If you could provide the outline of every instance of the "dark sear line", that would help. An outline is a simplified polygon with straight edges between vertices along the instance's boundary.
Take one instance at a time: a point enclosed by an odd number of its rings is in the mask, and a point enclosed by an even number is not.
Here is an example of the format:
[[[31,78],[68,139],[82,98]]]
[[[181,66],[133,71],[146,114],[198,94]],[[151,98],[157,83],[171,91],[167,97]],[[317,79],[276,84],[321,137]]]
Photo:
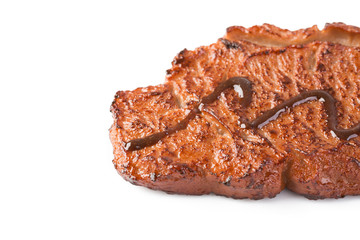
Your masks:
[[[323,90],[311,90],[302,93],[288,100],[265,112],[260,116],[254,120],[245,124],[246,128],[261,128],[270,122],[277,119],[281,113],[286,111],[290,107],[294,107],[303,103],[315,100],[318,100],[324,103],[325,110],[328,115],[328,126],[339,139],[348,140],[354,137],[357,137],[360,132],[360,123],[349,129],[337,128],[338,123],[337,118],[336,99],[329,93]],[[187,116],[176,125],[162,132],[156,133],[143,138],[135,139],[130,141],[125,144],[125,149],[128,151],[135,151],[155,144],[165,137],[178,131],[186,129],[189,122],[196,117],[197,114],[201,113],[203,106],[213,103],[216,99],[217,100],[220,94],[227,89],[236,85],[240,85],[243,95],[241,105],[246,108],[251,103],[252,95],[252,82],[246,78],[242,77],[233,77],[219,84],[211,94],[201,99],[199,103],[193,108]]]

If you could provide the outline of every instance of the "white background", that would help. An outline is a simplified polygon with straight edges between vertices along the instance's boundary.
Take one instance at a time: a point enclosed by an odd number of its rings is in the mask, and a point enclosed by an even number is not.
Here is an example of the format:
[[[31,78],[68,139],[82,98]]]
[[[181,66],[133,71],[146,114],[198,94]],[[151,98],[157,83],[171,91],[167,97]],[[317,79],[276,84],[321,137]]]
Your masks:
[[[359,5],[356,1],[222,1],[113,1],[66,1],[13,1],[0,1],[0,239],[230,239],[340,239],[359,238],[358,217],[360,213],[360,197],[348,197],[344,199],[311,201],[287,191],[270,200],[237,200],[216,196],[186,196],[170,195],[135,186],[123,180],[116,172],[112,163],[112,148],[107,132],[113,120],[109,108],[116,91],[162,83],[173,58],[182,48],[193,49],[198,46],[211,44],[224,35],[226,27],[234,25],[250,26],[267,22],[293,30],[318,24],[321,29],[326,22],[342,21],[348,24],[360,26]]]

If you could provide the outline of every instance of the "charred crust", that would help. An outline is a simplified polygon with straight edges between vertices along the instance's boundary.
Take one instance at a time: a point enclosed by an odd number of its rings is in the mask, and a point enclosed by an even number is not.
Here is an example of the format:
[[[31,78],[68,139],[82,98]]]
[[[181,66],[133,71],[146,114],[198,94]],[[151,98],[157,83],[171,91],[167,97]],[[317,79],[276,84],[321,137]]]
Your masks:
[[[326,70],[326,66],[325,68],[324,64],[320,63],[319,65],[318,63],[317,70],[321,72],[325,72]]]
[[[331,54],[332,52],[328,49],[326,48],[322,54],[325,55]]]
[[[262,198],[268,196],[274,196],[277,194],[267,195],[271,193],[264,192],[267,190],[268,184],[273,184],[266,181],[260,178],[263,177],[272,181],[277,178],[281,171],[279,169],[279,172],[270,170],[272,166],[264,168],[267,163],[265,162],[259,166],[257,159],[250,173],[250,167],[248,168],[247,173],[243,174],[243,177],[250,175],[249,178],[245,179],[241,184],[237,181],[235,182],[231,182],[232,177],[237,180],[237,179],[241,179],[235,172],[233,176],[230,176],[228,175],[225,181],[224,180],[225,178],[222,172],[219,176],[222,176],[222,181],[216,181],[217,178],[211,177],[214,181],[214,183],[221,185],[230,186],[230,182],[234,186],[227,188],[229,190],[233,188],[236,189],[237,185],[234,184],[240,184],[237,186],[245,187],[248,189],[255,189],[250,191],[252,192],[257,192],[254,196],[249,198]],[[169,177],[170,180],[173,174],[177,175],[173,179],[177,181],[189,177],[189,175],[199,177],[199,171],[204,169],[200,169],[206,164],[200,165],[202,164],[193,163],[189,165],[187,164],[176,164],[176,157],[171,157],[168,159],[164,156],[160,161],[159,155],[164,154],[163,152],[160,154],[153,154],[153,156],[150,156],[148,160],[150,160],[153,162],[150,164],[154,164],[158,167],[164,167],[164,177]],[[116,169],[123,174],[136,174],[137,178],[142,185],[144,184],[145,180],[149,182],[149,178],[153,182],[158,181],[155,185],[150,183],[150,185],[154,186],[158,184],[162,182],[162,178],[156,178],[161,175],[155,175],[154,169],[159,169],[149,167],[143,175],[137,175],[135,163],[133,167],[132,164],[128,169],[126,165],[121,163],[122,160],[113,164]],[[301,188],[297,189],[294,188],[294,190],[303,191],[305,188],[309,191],[304,191],[310,194],[304,195],[310,199],[320,199],[324,198],[323,196],[329,197],[330,196],[337,198],[343,196],[338,194],[340,192],[333,193],[325,192],[327,191],[331,191],[331,189],[321,189],[322,185],[318,188],[322,191],[316,191],[315,187],[319,187],[318,183],[314,183],[312,187],[306,185],[302,190]],[[125,115],[127,112],[123,108],[123,104],[129,104],[125,101],[129,101],[127,99],[131,98],[131,92],[124,92],[118,91],[115,96],[115,99],[112,104],[114,115],[123,114],[122,112],[123,110]],[[181,70],[184,65],[186,65],[186,61],[188,61],[188,64],[192,64],[193,58],[192,60],[193,54],[186,54],[187,50],[185,49],[180,52],[174,61],[175,64],[180,64],[183,66],[177,66],[173,69],[167,70],[167,74],[173,74]],[[231,49],[240,49],[247,45],[241,41],[240,43],[234,41],[234,42],[228,41],[230,40],[221,39],[221,43],[225,45],[223,47],[220,43],[216,46],[220,52],[224,52],[227,50],[224,48]],[[288,48],[280,49],[272,50],[274,49],[268,49],[264,51],[256,53],[248,57],[264,55],[265,57],[270,54],[274,53],[279,54],[285,53],[287,49],[296,48],[303,48],[303,45],[296,47],[292,46]],[[347,156],[345,164],[349,164],[349,166],[354,170],[348,170],[352,174],[357,174],[358,168],[356,167],[360,167],[360,160],[349,156]],[[331,68],[326,64],[328,63],[315,65],[316,63],[315,61],[313,66],[312,64],[311,66],[321,72],[326,72],[326,68]],[[292,83],[293,86],[297,85],[297,83],[294,79],[293,83],[286,75],[282,83],[285,85]],[[278,161],[278,158],[273,159],[269,158],[272,153],[268,153],[264,151],[264,155],[260,157],[261,160],[265,155],[269,159],[269,163],[274,163],[274,161]],[[326,145],[326,154],[340,152],[341,149],[334,148],[330,149]],[[313,125],[313,129],[309,128],[306,124],[302,126],[311,133],[305,133],[311,135],[316,135],[314,132],[315,126]],[[131,128],[143,128],[141,124],[137,120],[131,124]],[[304,109],[304,112],[308,114],[306,116],[309,121],[314,120],[310,117],[313,115],[312,108],[311,108],[306,112]],[[146,92],[146,96],[157,96],[162,94],[162,92]],[[321,86],[322,90],[324,87],[326,82],[321,74],[315,73],[320,76]],[[353,147],[358,147],[359,143],[358,138],[351,141]],[[275,94],[275,100],[278,101],[282,100],[282,95]],[[260,146],[263,143],[265,147],[265,143],[262,142],[251,143],[252,146]],[[306,180],[300,179],[290,179],[300,184]],[[321,54],[330,54],[331,52],[326,48]],[[279,134],[274,130],[270,130],[270,133],[275,135]],[[347,90],[350,87],[349,82],[345,82]],[[116,140],[121,142],[121,138],[116,135]],[[314,137],[310,137],[311,141],[319,140]],[[130,181],[134,182],[136,178],[130,178],[126,177],[131,180]],[[145,157],[141,156],[139,161],[143,161]],[[211,172],[208,174],[212,175],[217,176],[217,174]],[[244,163],[244,171],[246,168],[248,163]],[[146,97],[142,97],[140,101],[146,100]],[[167,150],[166,155],[169,156],[168,152],[174,155],[174,154]],[[114,127],[121,128],[117,124],[112,126]],[[289,135],[288,131],[286,131],[286,137],[290,136]],[[199,51],[203,52],[205,51],[202,47]],[[334,77],[332,76],[327,76],[329,79]],[[118,135],[119,131],[113,131]],[[276,152],[276,154],[282,155],[284,154]],[[281,172],[285,174],[292,174],[290,173],[284,173],[285,171]],[[330,92],[335,92],[332,88]],[[319,144],[319,148],[324,145]],[[147,179],[141,179],[141,177],[145,177]],[[321,156],[314,154],[315,157]],[[205,172],[204,176],[209,173]],[[270,188],[274,186],[275,185],[270,185]],[[302,59],[301,55],[298,59]],[[154,97],[154,99],[158,99],[158,97]],[[258,153],[254,152],[254,156]],[[352,154],[352,155],[356,157],[356,154]],[[262,51],[266,48],[261,48]],[[337,49],[333,54],[336,54]],[[337,89],[335,86],[334,88],[336,91]],[[185,90],[189,92],[188,88]],[[249,151],[252,155],[251,149]],[[127,125],[123,128],[126,129]],[[305,45],[306,48],[309,45]],[[215,52],[216,55],[219,52]],[[311,68],[313,72],[314,68]],[[129,158],[129,155],[125,157]],[[272,173],[274,175],[268,175]],[[132,109],[129,110],[131,113]],[[206,165],[209,166],[208,162]],[[309,180],[306,181],[312,181],[311,179]],[[224,187],[219,186],[223,189]],[[316,54],[319,52],[317,50]],[[304,84],[305,88],[307,86]],[[202,116],[197,116],[200,118]],[[223,159],[227,160],[225,157]],[[289,163],[287,161],[286,165]],[[168,170],[170,172],[165,172]],[[237,195],[232,195],[235,197]],[[346,60],[343,61],[346,63]],[[272,83],[269,84],[272,86]],[[360,94],[357,96],[360,97]],[[208,122],[205,124],[209,124]],[[289,150],[286,151],[290,152]],[[243,43],[243,45],[240,44]],[[298,62],[295,63],[298,64]],[[341,103],[341,101],[338,102]],[[315,160],[318,161],[318,159]]]
[[[185,54],[188,50],[185,48],[179,52],[178,55],[179,56],[181,56]]]
[[[162,94],[162,92],[152,92],[151,91],[150,96],[158,96]]]
[[[283,48],[281,49],[269,49],[253,53],[252,54],[248,56],[246,60],[247,60],[254,57],[259,56],[264,56],[264,55],[266,56],[273,53],[276,54],[281,54],[287,51],[290,48]],[[294,48],[299,48],[295,46],[294,46]]]
[[[184,49],[178,53],[176,57],[175,58],[172,63],[174,64],[172,65],[176,65],[184,63],[185,57],[185,53],[189,51],[186,48]]]
[[[173,63],[174,65],[178,65],[182,63],[183,63],[184,59],[183,57],[178,57],[174,59]]]
[[[238,49],[242,50],[242,48],[241,44],[237,43],[238,42],[233,42],[223,38],[221,38],[220,41],[224,44],[227,49]]]
[[[282,80],[282,83],[285,85],[287,85],[293,82],[292,81],[292,80],[287,76],[285,74]]]

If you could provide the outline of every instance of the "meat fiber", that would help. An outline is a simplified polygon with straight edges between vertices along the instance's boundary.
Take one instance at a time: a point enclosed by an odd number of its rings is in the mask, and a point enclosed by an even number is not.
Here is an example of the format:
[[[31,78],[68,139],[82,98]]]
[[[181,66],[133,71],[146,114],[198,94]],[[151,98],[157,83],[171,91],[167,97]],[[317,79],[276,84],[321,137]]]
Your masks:
[[[229,27],[225,36],[212,45],[198,48],[193,51],[183,50],[175,58],[162,85],[139,88],[133,91],[118,91],[110,109],[115,120],[110,130],[110,138],[114,148],[114,166],[122,177],[134,184],[171,193],[199,195],[213,193],[230,197],[258,199],[275,196],[285,188],[312,199],[325,198],[338,198],[347,195],[360,195],[360,138],[357,133],[348,139],[339,139],[328,126],[327,115],[322,101],[309,101],[287,109],[272,121],[258,129],[244,127],[246,123],[259,117],[265,112],[305,91],[314,90],[325,90],[336,99],[337,119],[340,127],[346,129],[353,127],[360,122],[360,29],[340,23],[326,24],[322,32],[316,27],[294,31],[285,30],[266,24],[249,28]],[[252,83],[252,99],[247,107],[242,106],[242,91],[236,87],[223,91],[215,101],[202,107],[183,129],[167,135],[155,144],[130,152],[127,145],[130,141],[166,131],[185,119],[193,109],[221,83],[230,78],[239,76],[248,78]]]

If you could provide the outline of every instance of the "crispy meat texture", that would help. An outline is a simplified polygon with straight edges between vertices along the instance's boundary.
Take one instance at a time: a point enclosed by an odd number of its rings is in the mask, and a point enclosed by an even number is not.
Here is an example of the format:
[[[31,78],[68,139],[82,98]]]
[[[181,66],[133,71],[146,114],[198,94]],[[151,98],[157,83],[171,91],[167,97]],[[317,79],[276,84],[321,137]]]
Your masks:
[[[326,25],[321,32],[316,26],[296,31],[284,30],[268,24],[246,28],[236,26],[228,28],[225,36],[212,45],[198,48],[193,51],[183,50],[175,58],[167,74],[165,84],[137,89],[133,91],[118,91],[111,107],[115,122],[110,129],[110,138],[114,148],[114,165],[120,175],[132,183],[154,189],[174,193],[199,195],[213,193],[234,198],[260,199],[275,196],[285,188],[312,199],[341,197],[360,194],[360,136],[347,140],[342,140],[333,135],[327,124],[327,116],[322,101],[312,101],[291,108],[261,129],[247,129],[242,127],[242,122],[253,120],[266,111],[304,91],[319,89],[326,90],[337,99],[339,127],[350,128],[360,121],[360,29],[340,23]],[[246,108],[242,107],[238,92],[233,89],[225,90],[215,102],[204,107],[199,115],[190,121],[186,129],[167,136],[156,144],[137,151],[126,151],[125,142],[166,130],[181,121],[201,99],[211,93],[222,81],[235,76],[244,76],[253,82],[252,103]]]

